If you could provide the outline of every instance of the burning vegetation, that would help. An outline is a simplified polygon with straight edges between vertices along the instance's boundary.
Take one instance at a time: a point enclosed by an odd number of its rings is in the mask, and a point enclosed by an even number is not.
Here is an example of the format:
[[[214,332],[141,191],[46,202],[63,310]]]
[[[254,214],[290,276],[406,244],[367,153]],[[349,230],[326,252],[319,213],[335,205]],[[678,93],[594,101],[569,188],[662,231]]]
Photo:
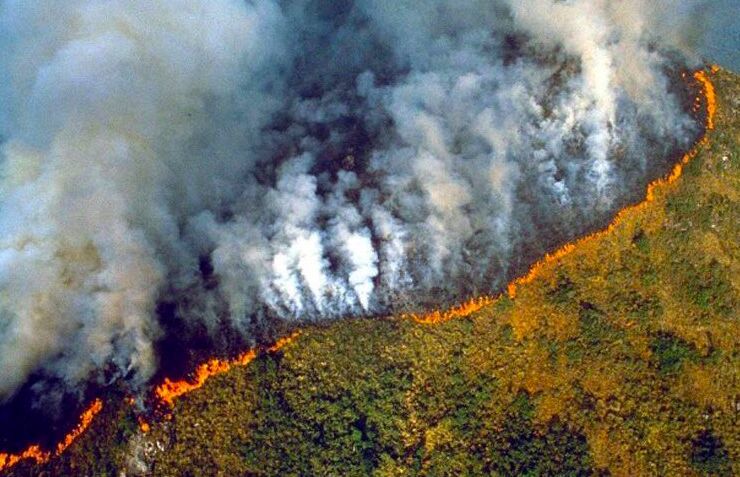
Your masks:
[[[505,296],[477,298],[446,311],[410,316],[413,320],[370,323],[363,321],[305,331],[279,340],[262,357],[253,349],[228,360],[212,359],[197,367],[188,380],[166,380],[153,391],[157,401],[171,409],[179,397],[204,386],[208,379],[249,364],[239,386],[249,399],[235,404],[233,396],[218,396],[221,405],[246,407],[240,411],[228,408],[228,414],[247,412],[249,431],[239,445],[246,446],[246,458],[232,470],[271,474],[299,467],[300,448],[286,461],[272,454],[293,441],[280,442],[283,427],[292,428],[284,406],[271,410],[262,408],[278,394],[295,411],[322,395],[364,376],[373,381],[376,366],[392,366],[391,382],[370,384],[373,394],[398,385],[398,402],[374,398],[369,409],[360,406],[358,420],[350,425],[352,446],[363,458],[355,464],[388,471],[410,465],[431,471],[436,468],[516,472],[534,469],[619,469],[629,475],[648,473],[654,462],[645,454],[632,454],[633,436],[626,434],[611,435],[612,418],[629,414],[637,426],[657,396],[649,391],[642,406],[621,394],[633,373],[644,383],[655,379],[675,384],[674,393],[696,406],[686,409],[661,401],[672,413],[684,413],[696,435],[683,458],[671,442],[660,442],[677,430],[648,428],[638,431],[657,433],[647,444],[666,453],[658,465],[661,471],[688,472],[702,469],[721,474],[729,471],[739,449],[731,444],[732,427],[726,417],[737,403],[719,385],[736,364],[731,352],[737,345],[737,325],[725,311],[736,307],[720,301],[737,300],[737,290],[729,288],[722,297],[711,291],[724,280],[720,262],[712,262],[713,277],[693,292],[691,283],[677,279],[689,299],[688,317],[679,318],[674,311],[683,298],[650,297],[659,274],[688,273],[675,261],[663,271],[640,262],[666,259],[692,212],[679,205],[687,194],[721,191],[721,180],[737,180],[737,119],[732,110],[723,112],[728,133],[723,132],[718,145],[708,143],[717,115],[717,101],[711,76],[719,73],[714,67],[711,72],[697,71],[693,77],[704,87],[700,102],[706,113],[706,134],[667,176],[649,185],[645,201],[621,211],[608,228],[561,248],[533,266],[527,275],[510,283]],[[473,438],[473,453],[484,452],[473,469],[453,455],[453,439],[463,422],[444,409],[467,409],[471,406],[487,415],[498,406],[491,430],[477,430],[508,436],[485,445]],[[102,400],[96,400],[80,418],[80,423],[51,453],[33,445],[20,454],[0,454],[0,470],[8,470],[25,458],[42,466],[68,449],[102,409]],[[505,439],[524,439],[525,453],[553,453],[549,460],[519,461],[505,449]],[[176,457],[187,452],[187,439],[159,457],[163,469],[184,471]],[[168,425],[182,431],[191,410],[205,394],[195,393]],[[729,215],[702,225],[716,233],[737,231],[737,216]],[[139,428],[160,438],[170,432],[166,426],[139,420]],[[677,181],[696,154],[704,154],[701,166],[694,166],[690,184]],[[642,290],[617,289],[626,278],[618,273],[634,274],[644,285]],[[619,352],[645,360],[637,369],[625,369]],[[289,364],[280,365],[283,347],[298,340]],[[407,424],[395,430],[393,405],[402,408]],[[481,402],[453,401],[469,394],[491,400],[491,410]],[[410,321],[441,326],[439,332],[425,332],[411,325]],[[737,81],[724,77],[722,84],[731,96],[737,94]],[[220,441],[200,455],[200,460],[213,458],[210,452],[223,452]],[[372,442],[389,438],[393,444],[380,454]],[[463,368],[474,374],[457,384],[436,379],[458,379]],[[348,369],[332,368],[332,356],[341,356]],[[51,465],[68,465],[84,456],[56,459]],[[441,402],[421,404],[442,388]],[[409,383],[401,371],[408,365],[416,378]],[[705,412],[707,423],[694,422],[696,412]],[[334,444],[328,435],[319,441],[342,447],[340,435]],[[604,294],[608,289],[620,295],[613,303]],[[485,417],[466,415],[459,418],[470,423]],[[322,472],[331,466],[327,467],[306,467],[305,472]],[[615,284],[599,278],[616,272]],[[493,381],[474,384],[489,372]],[[426,356],[436,356],[440,361],[423,364]],[[621,371],[609,372],[609,358]],[[708,176],[707,168],[718,172],[717,180]],[[614,263],[602,259],[617,251]],[[581,416],[571,408],[592,410]],[[329,371],[311,374],[312,366]],[[732,263],[736,252],[725,251]],[[327,425],[319,414],[311,417]],[[384,364],[369,364],[376,357]],[[355,402],[357,395],[339,407]],[[506,393],[499,382],[508,382]],[[712,372],[720,381],[711,383]],[[709,238],[698,241],[703,248]]]
[[[75,441],[90,425],[97,414],[102,410],[103,402],[101,399],[95,399],[91,405],[84,411],[80,417],[78,425],[64,437],[62,441],[57,444],[53,451],[44,451],[40,446],[36,445],[29,446],[26,450],[18,454],[0,453],[0,472],[8,470],[22,460],[27,459],[33,460],[38,465],[47,463],[50,459],[60,456],[66,449],[72,445]]]
[[[154,390],[154,396],[160,402],[170,407],[174,406],[174,401],[181,396],[203,386],[208,379],[214,376],[228,372],[232,368],[236,366],[245,366],[257,357],[257,350],[251,349],[240,354],[236,357],[232,359],[225,359],[213,358],[198,366],[188,379],[175,381],[165,378],[163,383],[157,386]],[[274,344],[267,348],[267,352],[274,352],[279,350],[286,345],[292,342],[300,333],[295,333],[290,336],[285,337],[278,340]]]
[[[54,0],[8,2],[0,11],[0,138],[0,370],[0,400],[22,399],[41,409],[62,408],[66,396],[85,396],[97,385],[119,384],[134,392],[169,369],[160,343],[192,350],[202,341],[205,356],[228,355],[233,338],[251,347],[275,339],[275,330],[304,322],[411,312],[500,291],[547,251],[606,225],[618,210],[642,197],[646,184],[663,174],[702,132],[690,110],[695,90],[681,82],[681,72],[699,65],[693,41],[701,0],[666,0],[676,9],[648,0],[597,1],[481,0],[355,0],[339,3],[326,0],[72,0],[60,9]],[[481,306],[485,301],[469,303],[452,316]]]

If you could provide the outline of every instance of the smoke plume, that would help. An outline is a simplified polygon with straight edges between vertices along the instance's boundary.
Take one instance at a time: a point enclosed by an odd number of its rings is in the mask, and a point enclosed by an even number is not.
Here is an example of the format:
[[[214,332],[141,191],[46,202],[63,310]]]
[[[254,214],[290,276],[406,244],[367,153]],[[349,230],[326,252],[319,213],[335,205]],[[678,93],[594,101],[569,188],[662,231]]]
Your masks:
[[[699,2],[635,0],[353,0],[5,0],[0,3],[0,292],[0,400],[9,398],[34,373],[73,389],[91,379],[103,383],[123,378],[133,386],[146,382],[158,367],[153,345],[165,332],[157,313],[159,303],[171,303],[175,320],[215,336],[229,328],[249,340],[271,320],[317,320],[392,312],[497,290],[542,252],[607,220],[614,211],[639,195],[647,181],[663,171],[672,153],[688,146],[699,130],[681,106],[675,72],[697,59],[691,51],[698,32],[691,22]]]

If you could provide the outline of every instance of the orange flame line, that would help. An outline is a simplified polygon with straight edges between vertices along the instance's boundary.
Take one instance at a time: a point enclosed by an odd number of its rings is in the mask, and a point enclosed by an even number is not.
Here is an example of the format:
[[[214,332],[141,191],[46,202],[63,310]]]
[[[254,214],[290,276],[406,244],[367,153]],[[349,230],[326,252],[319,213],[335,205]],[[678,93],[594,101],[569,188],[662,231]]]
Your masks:
[[[699,147],[708,143],[707,132],[692,149],[685,155],[666,178],[657,180],[648,185],[645,201],[638,204],[621,210],[607,228],[565,245],[534,264],[526,275],[512,281],[506,289],[510,298],[515,298],[518,287],[531,282],[539,275],[545,265],[563,257],[582,244],[607,234],[623,221],[626,215],[642,208],[654,200],[656,188],[666,186],[675,182],[680,177],[684,166],[699,152]],[[257,355],[256,349],[251,349],[230,360],[212,359],[198,366],[193,374],[193,381],[173,381],[167,378],[155,390],[155,396],[162,402],[172,407],[176,398],[203,386],[210,377],[224,373],[234,367],[248,365]],[[103,401],[97,398],[81,416],[79,424],[57,445],[54,452],[45,451],[38,445],[32,445],[19,454],[0,453],[0,471],[8,470],[22,460],[33,459],[40,465],[61,454],[87,429],[96,415],[102,410]],[[458,318],[465,317],[497,301],[503,294],[496,297],[486,295],[468,300],[445,311],[435,310],[421,315],[413,314],[403,316],[425,324],[435,324]],[[716,99],[714,87],[705,71],[700,70],[694,73],[694,78],[703,85],[706,104],[706,131],[714,129],[714,118],[716,111]],[[301,332],[297,332],[279,340],[267,351],[276,351],[293,341]],[[148,432],[150,424],[139,418],[140,429],[144,432]],[[715,73],[720,69],[716,66],[711,66],[711,73]]]
[[[583,237],[565,245],[553,252],[545,255],[542,259],[536,262],[524,276],[515,279],[508,284],[506,292],[511,299],[515,298],[519,287],[532,282],[540,275],[546,265],[559,260],[587,242],[595,240],[610,233],[630,215],[642,209],[655,200],[655,192],[660,188],[664,188],[676,182],[681,175],[686,164],[697,155],[701,147],[708,144],[708,132],[714,129],[714,118],[717,109],[715,89],[707,73],[703,70],[694,72],[693,77],[702,85],[706,106],[706,113],[705,132],[689,152],[685,154],[666,177],[658,179],[648,185],[645,200],[635,205],[627,207],[618,212],[614,219],[606,228]],[[475,298],[444,311],[436,310],[423,314],[410,314],[404,316],[423,324],[434,324],[468,316],[486,306],[493,304],[502,297],[503,293],[496,297],[486,296]],[[720,67],[711,66],[711,74],[718,72]]]
[[[174,400],[185,394],[202,387],[209,378],[226,372],[236,366],[244,366],[250,363],[257,355],[256,349],[251,349],[242,353],[235,358],[226,360],[215,358],[209,360],[199,365],[192,374],[192,380],[187,380],[173,381],[166,377],[163,383],[155,388],[154,393],[158,400],[170,407],[174,406]],[[268,348],[268,351],[277,351],[294,340],[299,335],[299,331],[289,336],[280,339],[275,344]],[[148,429],[148,424],[144,423],[139,427]]]
[[[49,461],[52,457],[61,455],[89,426],[97,414],[102,410],[103,402],[101,399],[97,399],[82,413],[79,424],[59,442],[53,452],[42,450],[39,445],[32,445],[22,452],[17,454],[4,453],[0,452],[0,472],[8,470],[22,460],[27,459],[34,459],[39,466]]]
[[[486,295],[481,297],[472,298],[467,301],[452,307],[446,310],[435,310],[422,314],[408,314],[402,316],[408,318],[423,324],[437,324],[457,318],[462,318],[470,315],[491,304],[495,303],[499,298]]]
[[[210,377],[224,373],[236,366],[243,366],[249,364],[257,355],[257,350],[251,349],[228,361],[215,358],[199,365],[193,373],[193,381],[175,381],[165,378],[164,382],[155,389],[155,394],[158,399],[170,407],[174,405],[175,399],[189,392],[202,387]],[[96,399],[88,409],[81,415],[79,424],[58,443],[54,452],[45,451],[38,445],[32,445],[19,454],[0,453],[0,472],[10,469],[23,459],[34,459],[38,465],[46,463],[53,457],[61,455],[89,426],[94,418],[102,409],[104,402],[100,399]],[[276,351],[295,340],[300,333],[296,332],[291,335],[280,339],[266,350],[272,352]],[[140,416],[138,421],[141,431],[145,433],[150,430],[150,425]]]

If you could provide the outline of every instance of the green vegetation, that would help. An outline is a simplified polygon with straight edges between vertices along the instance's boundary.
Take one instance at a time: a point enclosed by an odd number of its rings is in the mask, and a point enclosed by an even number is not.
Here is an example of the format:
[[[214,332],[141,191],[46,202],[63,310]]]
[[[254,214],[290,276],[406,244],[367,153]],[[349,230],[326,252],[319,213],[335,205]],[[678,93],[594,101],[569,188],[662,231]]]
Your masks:
[[[657,365],[660,372],[666,374],[677,373],[681,368],[683,362],[689,359],[696,359],[697,354],[694,348],[688,343],[680,339],[669,333],[659,332],[655,338],[651,341],[651,351],[657,362]]]
[[[156,476],[308,475],[445,476],[478,475],[740,475],[738,412],[740,261],[740,159],[738,111],[740,79],[721,71],[712,77],[719,94],[717,129],[674,187],[655,192],[655,201],[626,217],[611,233],[585,243],[563,258],[545,266],[533,282],[519,288],[515,299],[505,298],[469,317],[435,325],[423,325],[400,319],[343,321],[304,329],[299,338],[278,352],[264,354],[249,365],[217,377],[177,402],[172,420],[155,424],[148,435],[137,433],[131,412],[120,399],[106,408],[87,433],[60,458],[39,470],[23,464],[13,470],[16,475],[47,471],[47,475],[116,475],[128,465],[127,476],[136,473],[127,458],[138,454]]]
[[[713,475],[731,475],[731,467],[728,453],[721,441],[708,430],[704,430],[696,437],[692,443],[692,454],[691,458],[692,462],[696,468],[706,474]]]

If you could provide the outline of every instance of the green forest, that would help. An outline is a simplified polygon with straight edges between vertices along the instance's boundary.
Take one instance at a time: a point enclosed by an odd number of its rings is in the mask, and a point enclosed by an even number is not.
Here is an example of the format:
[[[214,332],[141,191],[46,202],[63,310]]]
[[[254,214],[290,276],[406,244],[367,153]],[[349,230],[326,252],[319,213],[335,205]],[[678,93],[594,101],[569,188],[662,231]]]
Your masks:
[[[178,399],[169,419],[154,420],[148,433],[141,433],[135,412],[123,399],[110,398],[87,432],[62,455],[41,466],[23,461],[7,475],[82,475],[235,476],[316,476],[613,475],[728,476],[740,474],[739,387],[740,225],[740,78],[720,70],[710,75],[718,93],[715,126],[676,182],[653,190],[653,200],[622,215],[618,224],[605,233],[579,244],[570,253],[542,265],[533,280],[518,286],[514,299],[505,295],[472,314],[435,324],[419,323],[407,318],[355,319],[302,327],[297,338],[279,350],[261,353],[252,362],[210,379],[203,387]]]

